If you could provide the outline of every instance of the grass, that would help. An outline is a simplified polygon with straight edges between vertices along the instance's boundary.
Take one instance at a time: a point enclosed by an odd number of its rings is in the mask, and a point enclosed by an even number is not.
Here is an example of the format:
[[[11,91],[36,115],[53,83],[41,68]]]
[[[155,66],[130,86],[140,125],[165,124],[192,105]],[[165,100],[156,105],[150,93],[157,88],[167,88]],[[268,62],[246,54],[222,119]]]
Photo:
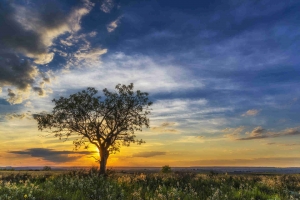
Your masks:
[[[39,199],[64,200],[101,199],[110,199],[115,200],[120,199],[137,200],[141,199],[150,200],[171,200],[175,199],[190,200],[200,199],[207,200],[219,199],[238,200],[282,200],[299,199],[300,183],[300,175],[234,175],[216,174],[176,173],[167,173],[131,174],[111,173],[108,177],[100,176],[99,178],[95,169],[86,171],[82,170],[69,172],[65,171],[59,172],[55,171],[39,172],[32,171],[28,172],[18,172],[0,171],[0,200],[13,199]]]

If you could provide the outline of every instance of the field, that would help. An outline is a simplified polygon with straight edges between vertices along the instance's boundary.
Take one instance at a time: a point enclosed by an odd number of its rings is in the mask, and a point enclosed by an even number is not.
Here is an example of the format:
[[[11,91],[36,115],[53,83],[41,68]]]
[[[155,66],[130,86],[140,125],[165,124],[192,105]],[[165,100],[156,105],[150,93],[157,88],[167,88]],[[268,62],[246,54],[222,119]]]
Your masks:
[[[38,200],[43,199],[55,200],[56,199],[72,200],[93,199],[109,199],[114,200],[121,199],[140,200],[138,199],[153,200],[171,200],[175,199],[192,200],[198,199],[209,200],[217,199],[240,200],[244,199],[247,200],[285,200],[300,199],[300,175],[296,174],[277,175],[273,174],[260,175],[254,174],[232,174],[200,173],[176,171],[169,173],[158,173],[154,172],[142,173],[138,172],[134,173],[118,172],[110,171],[109,176],[98,176],[96,169],[91,169],[87,170],[67,171],[0,171],[0,200],[34,199]]]

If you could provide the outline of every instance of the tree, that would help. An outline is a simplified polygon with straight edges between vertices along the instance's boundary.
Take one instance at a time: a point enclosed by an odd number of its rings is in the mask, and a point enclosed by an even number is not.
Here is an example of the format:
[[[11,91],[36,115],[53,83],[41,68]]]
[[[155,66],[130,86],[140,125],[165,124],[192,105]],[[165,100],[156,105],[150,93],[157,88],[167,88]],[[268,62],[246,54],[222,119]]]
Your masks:
[[[43,171],[51,171],[51,167],[49,166],[44,166],[43,169]]]
[[[162,167],[161,172],[164,173],[168,173],[172,172],[171,167],[168,165],[166,165]]]
[[[34,116],[38,123],[38,129],[41,130],[47,129],[60,139],[64,138],[67,139],[73,134],[80,136],[73,141],[76,150],[83,146],[87,149],[89,144],[95,145],[99,152],[99,160],[100,167],[99,174],[106,174],[106,166],[109,155],[118,151],[121,145],[129,146],[132,143],[142,144],[145,141],[135,139],[135,131],[142,131],[143,127],[149,128],[149,118],[147,117],[150,112],[149,106],[153,105],[148,98],[148,93],[139,91],[133,92],[134,87],[132,83],[128,86],[119,84],[115,86],[116,92],[110,92],[106,87],[103,91],[104,99],[96,95],[98,91],[94,88],[89,87],[85,90],[71,95],[67,98],[63,97],[51,100],[56,104],[51,113],[41,113]]]

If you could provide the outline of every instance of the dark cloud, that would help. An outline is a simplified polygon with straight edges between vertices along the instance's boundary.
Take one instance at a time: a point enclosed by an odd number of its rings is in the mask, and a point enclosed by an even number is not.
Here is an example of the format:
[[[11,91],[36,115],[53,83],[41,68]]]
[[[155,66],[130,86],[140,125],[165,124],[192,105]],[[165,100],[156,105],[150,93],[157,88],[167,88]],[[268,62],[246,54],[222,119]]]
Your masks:
[[[36,157],[41,158],[45,160],[53,162],[58,163],[70,162],[78,159],[85,155],[88,155],[97,152],[79,151],[57,151],[52,149],[42,148],[31,148],[21,151],[9,151],[9,153],[11,153],[21,155],[29,155],[32,157]]]
[[[34,83],[39,71],[24,55],[28,54],[35,55],[47,54],[47,49],[42,40],[41,36],[36,32],[27,29],[17,20],[16,15],[17,10],[7,1],[2,1],[0,4],[0,25],[2,30],[0,33],[0,66],[1,70],[0,77],[0,87],[7,86],[11,86],[15,87],[19,90],[24,91],[28,91]],[[16,95],[10,88],[8,91],[9,102],[14,103],[18,103],[23,100],[15,101]],[[22,57],[20,53],[23,55]]]
[[[4,52],[0,50],[0,66],[1,70],[0,77],[0,86],[2,86],[9,85],[14,86],[21,90],[28,90],[32,84],[33,84],[35,79],[38,74],[38,69],[31,64],[28,60],[24,61],[20,59],[20,57],[15,54],[11,53]]]
[[[133,154],[132,157],[142,157],[147,158],[156,156],[165,155],[166,155],[166,152],[156,151],[151,151],[149,152],[141,152]]]
[[[44,96],[45,92],[43,88],[39,87],[33,87],[33,90],[38,93],[39,96]]]
[[[0,48],[7,50],[15,50],[27,53],[37,54],[42,53],[46,53],[47,51],[46,47],[42,41],[41,35],[40,35],[32,30],[29,30],[23,27],[21,23],[16,20],[16,14],[18,10],[14,7],[12,5],[9,1],[0,1],[0,23],[2,30],[0,33],[0,40],[1,44]]]
[[[35,86],[37,79],[41,79],[46,83],[50,83],[50,78],[44,70],[40,70],[35,64],[47,64],[52,61],[54,54],[51,49],[54,39],[66,33],[76,33],[80,28],[80,21],[81,17],[89,12],[93,4],[88,1],[74,1],[71,7],[64,7],[61,1],[54,1],[32,2],[24,6],[21,2],[4,0],[0,2],[0,25],[1,29],[0,36],[0,66],[1,70],[0,77],[0,87],[14,87],[20,92],[30,92],[31,89],[36,92],[42,97],[45,92],[43,88]],[[11,91],[8,95],[10,103],[19,103],[23,101],[20,95],[17,101],[13,100],[17,95]]]

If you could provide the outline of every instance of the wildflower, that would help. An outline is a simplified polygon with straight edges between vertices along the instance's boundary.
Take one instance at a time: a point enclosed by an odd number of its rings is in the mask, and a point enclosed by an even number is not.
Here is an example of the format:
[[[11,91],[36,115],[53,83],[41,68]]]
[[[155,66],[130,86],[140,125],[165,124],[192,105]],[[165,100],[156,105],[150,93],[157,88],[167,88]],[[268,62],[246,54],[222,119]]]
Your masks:
[[[24,194],[24,195],[25,200],[28,196],[27,194]]]

